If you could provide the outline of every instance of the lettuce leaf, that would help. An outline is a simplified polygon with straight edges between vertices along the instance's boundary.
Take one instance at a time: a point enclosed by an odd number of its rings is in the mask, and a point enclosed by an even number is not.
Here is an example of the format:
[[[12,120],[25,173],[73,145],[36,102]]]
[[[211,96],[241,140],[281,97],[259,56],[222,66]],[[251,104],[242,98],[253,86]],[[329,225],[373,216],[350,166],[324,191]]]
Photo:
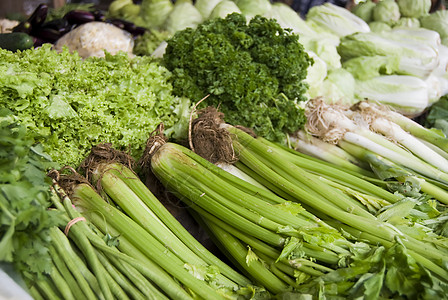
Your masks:
[[[65,49],[60,53],[51,49],[51,45],[47,44],[38,49],[15,53],[0,49],[0,72],[9,75],[0,77],[0,105],[13,111],[30,132],[37,135],[36,141],[41,143],[52,158],[62,165],[78,166],[93,146],[99,143],[110,143],[118,149],[125,150],[129,149],[132,155],[137,156],[142,152],[149,134],[160,122],[164,123],[168,136],[181,135],[185,127],[177,126],[176,132],[171,128],[179,122],[185,108],[190,108],[184,102],[189,100],[173,96],[171,92],[172,88],[168,81],[170,72],[149,56],[130,59],[124,52],[114,55],[106,53],[106,58],[91,58],[83,60],[76,54],[71,54]]]

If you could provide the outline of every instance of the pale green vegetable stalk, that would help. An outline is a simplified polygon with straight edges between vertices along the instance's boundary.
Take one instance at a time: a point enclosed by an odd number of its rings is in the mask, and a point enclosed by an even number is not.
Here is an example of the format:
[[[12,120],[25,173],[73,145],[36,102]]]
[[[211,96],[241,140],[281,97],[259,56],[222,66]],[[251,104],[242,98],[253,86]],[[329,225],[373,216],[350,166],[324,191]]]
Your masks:
[[[426,179],[411,171],[405,167],[400,166],[387,159],[360,146],[346,142],[341,141],[340,146],[348,152],[360,159],[369,163],[379,178],[388,179],[394,177],[403,183],[407,181],[418,183],[421,191],[433,197],[443,203],[448,204],[448,193],[446,189],[432,183]],[[386,172],[387,175],[383,175],[382,172]]]
[[[328,216],[352,227],[383,240],[393,242],[398,238],[409,249],[420,255],[426,255],[428,259],[432,261],[435,265],[429,269],[442,278],[448,274],[448,271],[440,263],[447,255],[446,251],[437,248],[431,243],[413,238],[400,232],[389,223],[381,221],[375,218],[363,217],[348,213],[340,208],[336,208],[328,203],[337,193],[326,193],[333,196],[329,198],[321,198],[319,201],[315,196],[312,202],[303,191],[299,192],[299,186],[291,180],[292,176],[296,179],[301,181],[309,189],[316,190],[319,194],[322,190],[329,191],[329,187],[324,183],[320,183],[310,180],[305,171],[294,167],[289,164],[287,158],[275,149],[264,145],[240,130],[229,126],[229,131],[235,135],[235,140],[234,144],[242,162],[258,172],[264,172],[262,167],[265,163],[266,168],[271,168],[271,172],[262,174],[260,173],[264,178],[276,184],[279,188],[293,196],[299,201]],[[258,155],[258,160],[254,160],[254,155]]]
[[[340,258],[351,258],[351,244],[331,228],[301,207],[292,204],[284,199],[256,187],[222,170],[183,146],[171,143],[166,143],[161,146],[151,158],[151,168],[154,174],[159,178],[166,188],[177,196],[201,216],[237,238],[253,245],[257,240],[263,244],[270,245],[269,249],[256,242],[257,247],[270,254],[272,260],[283,259],[294,253],[299,253],[307,259],[313,259],[334,266],[340,264],[344,265],[346,260]],[[270,287],[271,291],[277,292],[284,289],[284,285],[280,283]],[[280,277],[284,277],[283,271],[271,270]],[[276,249],[277,257],[272,257],[271,247]],[[241,264],[242,250],[233,255],[238,256]],[[318,275],[317,271],[308,270],[309,274]],[[320,197],[310,193],[309,197],[314,199]],[[256,277],[258,273],[252,275],[256,281],[263,280]],[[337,210],[333,204],[330,210]],[[331,243],[324,242],[329,238]],[[356,211],[356,205],[351,205]],[[237,251],[229,247],[230,251]],[[318,271],[326,268],[317,268]]]
[[[73,189],[72,199],[76,199],[75,205],[84,211],[87,218],[89,210],[100,214],[104,220],[114,228],[127,240],[142,253],[148,258],[157,264],[179,282],[189,289],[195,294],[203,298],[210,299],[225,299],[216,288],[209,285],[202,279],[197,278],[185,268],[185,262],[178,257],[132,219],[116,208],[106,203],[100,195],[88,184],[82,183],[75,186]],[[179,286],[174,288],[169,281],[159,287],[163,290],[169,292],[173,292],[174,298],[190,299],[190,296]]]
[[[190,264],[204,266],[213,265],[220,269],[221,273],[242,286],[249,285],[250,281],[240,274],[235,271],[211,253],[189,233],[150,191],[139,178],[129,168],[122,164],[109,162],[100,164],[95,168],[93,176],[94,181],[98,181],[103,191],[137,223],[151,234],[174,253]],[[218,277],[224,282],[229,279]],[[229,286],[234,284],[229,282]]]
[[[368,171],[368,166],[346,151],[336,145],[325,142],[309,134],[302,130],[296,132],[296,136],[289,137],[289,142],[292,148],[300,152],[323,160],[364,175],[370,176],[374,175]]]
[[[442,156],[428,147],[418,139],[409,133],[402,129],[399,125],[388,119],[369,114],[366,110],[360,113],[360,117],[368,123],[372,131],[379,133],[386,137],[388,139],[402,145],[405,148],[411,151],[415,155],[428,163],[444,172],[448,172],[448,161]],[[351,116],[352,119],[359,116]]]
[[[55,227],[51,230],[52,243],[50,250],[55,268],[51,273],[51,279],[64,299],[126,299],[130,298],[137,299],[169,299],[158,290],[146,276],[147,272],[140,272],[142,268],[137,269],[133,267],[141,262],[135,261],[129,256],[121,252],[108,243],[112,240],[100,234],[95,226],[86,220],[83,215],[76,211],[71,200],[62,188],[54,180],[52,188],[52,198],[53,208],[57,211],[61,221],[59,228]]]

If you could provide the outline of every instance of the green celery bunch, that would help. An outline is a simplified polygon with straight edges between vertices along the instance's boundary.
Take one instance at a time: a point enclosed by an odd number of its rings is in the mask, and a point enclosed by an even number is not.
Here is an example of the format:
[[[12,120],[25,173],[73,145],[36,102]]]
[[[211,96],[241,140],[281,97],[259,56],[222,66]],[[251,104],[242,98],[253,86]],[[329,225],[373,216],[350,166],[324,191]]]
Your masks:
[[[289,197],[285,198],[247,182],[225,171],[183,146],[172,143],[165,143],[156,150],[151,159],[151,169],[169,191],[187,204],[205,227],[209,229],[219,246],[238,267],[278,297],[291,293],[303,293],[302,286],[310,285],[337,272],[352,272],[352,264],[359,264],[375,255],[376,247],[360,242],[352,242],[337,230],[335,226],[331,226],[314,214],[316,207],[309,211],[296,202],[289,201]],[[375,223],[375,218],[358,205],[350,202],[350,209],[354,210],[358,215],[343,212],[334,204],[323,203],[318,194],[310,189],[285,184],[282,196],[292,189],[330,211],[336,211],[346,218],[354,219],[357,224],[365,222],[365,227]],[[358,277],[354,276],[340,284],[341,293],[355,285]],[[345,199],[334,189],[328,187],[323,192],[333,191],[337,199]],[[274,172],[275,167],[271,166],[263,171],[267,174]],[[314,184],[314,180],[309,179],[309,184]],[[272,178],[275,183],[279,178]]]

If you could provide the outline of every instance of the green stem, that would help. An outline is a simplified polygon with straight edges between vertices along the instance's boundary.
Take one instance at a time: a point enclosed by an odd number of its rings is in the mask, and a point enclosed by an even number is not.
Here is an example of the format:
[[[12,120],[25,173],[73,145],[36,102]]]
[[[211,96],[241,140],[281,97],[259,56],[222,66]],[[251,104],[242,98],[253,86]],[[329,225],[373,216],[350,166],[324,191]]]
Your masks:
[[[67,266],[77,281],[81,289],[88,299],[97,300],[99,296],[100,290],[98,283],[95,278],[86,267],[83,261],[79,258],[77,253],[73,250],[66,237],[58,228],[51,228],[50,233],[54,246],[60,256],[64,258]]]
[[[71,290],[76,291],[74,295],[76,299],[83,300],[87,298],[84,294],[77,281],[67,267],[64,261],[59,255],[53,245],[50,245],[49,250],[53,261],[55,265],[64,278],[68,285],[70,286]]]
[[[123,180],[132,190],[160,219],[173,233],[201,258],[210,265],[217,266],[222,274],[223,274],[241,286],[250,285],[250,281],[218,258],[207,249],[196,239],[189,232],[166,208],[150,191],[138,177],[129,169],[125,167],[119,167],[115,168],[111,168],[110,171]]]
[[[117,284],[129,295],[131,299],[139,299],[144,300],[145,298],[142,293],[138,291],[125,275],[118,271],[104,254],[97,250],[97,255],[101,263],[104,267],[106,271]],[[112,284],[111,287],[112,290]]]
[[[222,299],[223,297],[215,290],[204,282],[192,276],[184,267],[184,263],[143,228],[136,223],[130,218],[120,211],[104,202],[100,195],[95,192],[89,185],[84,184],[80,184],[76,186],[73,199],[78,199],[82,200],[81,204],[88,210],[97,211],[101,211],[108,223],[117,228],[123,229],[121,234],[127,238],[143,253],[148,256],[151,260],[155,261],[170,274],[175,277],[189,288],[202,297],[209,299]]]
[[[141,294],[147,299],[155,299],[167,300],[170,299],[154,286],[154,284],[145,278],[143,274],[133,267],[128,263],[121,260],[114,256],[107,257],[117,269],[120,272],[133,283]]]
[[[244,269],[255,281],[259,283],[272,293],[277,294],[288,290],[289,286],[282,281],[265,267],[259,260],[248,262],[246,260],[247,250],[244,245],[230,234],[229,234],[211,222],[204,221],[215,237],[225,249],[232,258],[237,261],[238,265]]]
[[[53,266],[49,274],[50,277],[54,285],[61,295],[64,300],[74,300],[75,298],[72,292],[71,288],[65,279],[61,274],[58,269],[54,266]]]
[[[280,258],[280,252],[276,249],[255,238],[254,236],[249,233],[239,230],[225,222],[206,212],[202,210],[198,209],[197,211],[201,216],[202,218],[207,219],[209,223],[212,222],[227,232],[253,248],[270,257],[276,260]],[[311,249],[308,243],[304,242],[303,246],[303,250],[306,255],[313,258],[323,262],[336,265],[338,263],[339,259],[338,255],[330,250],[318,247],[319,251],[314,251],[317,249]]]
[[[185,290],[163,269],[159,265],[155,263],[146,256],[127,239],[121,235],[118,248],[121,251],[116,251],[117,249],[105,245],[101,241],[92,239],[92,243],[99,249],[100,249],[109,256],[113,257],[130,265],[156,285],[170,297],[176,299],[191,300],[191,296],[187,294]],[[89,219],[103,234],[109,234],[113,236],[119,236],[120,232],[107,223],[102,216],[92,212],[87,214]]]
[[[97,177],[99,177],[102,189],[125,213],[149,233],[155,237],[161,243],[184,261],[192,264],[205,266],[207,264],[201,259],[176,236],[155,214],[140,198],[122,179],[123,178],[115,173],[124,171],[122,170],[117,171],[118,166],[114,164],[102,164],[97,169]],[[111,172],[114,168],[116,172]]]

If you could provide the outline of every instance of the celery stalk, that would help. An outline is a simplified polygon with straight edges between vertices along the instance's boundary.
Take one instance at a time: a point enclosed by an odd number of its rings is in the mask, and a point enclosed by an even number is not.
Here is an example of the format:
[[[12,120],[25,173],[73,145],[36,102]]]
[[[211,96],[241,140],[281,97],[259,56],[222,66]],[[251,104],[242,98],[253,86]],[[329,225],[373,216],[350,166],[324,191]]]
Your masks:
[[[150,191],[138,177],[129,169],[122,165],[121,166],[109,164],[108,172],[112,172],[116,176],[125,182],[127,185],[169,229],[172,232],[192,250],[197,255],[210,265],[213,265],[218,267],[221,273],[242,286],[248,285],[252,284],[249,280],[223,262],[213,254],[191,235],[154,195]]]
[[[270,291],[275,294],[283,292],[289,289],[289,286],[268,270],[259,260],[248,262],[246,256],[247,250],[241,242],[226,232],[218,226],[217,226],[212,223],[207,223],[208,228],[212,231],[214,235],[228,252],[231,257],[237,261],[239,266],[243,267],[247,273],[251,274],[263,286]]]
[[[115,208],[107,204],[89,185],[83,184],[78,184],[75,189],[72,198],[78,200],[76,205],[83,206],[87,210],[97,210],[101,212],[112,226],[122,229],[121,234],[128,239],[143,253],[156,262],[170,274],[175,277],[198,295],[207,299],[225,299],[217,291],[204,282],[192,276],[184,267],[184,263],[169,250],[163,246],[160,242],[126,215]]]

